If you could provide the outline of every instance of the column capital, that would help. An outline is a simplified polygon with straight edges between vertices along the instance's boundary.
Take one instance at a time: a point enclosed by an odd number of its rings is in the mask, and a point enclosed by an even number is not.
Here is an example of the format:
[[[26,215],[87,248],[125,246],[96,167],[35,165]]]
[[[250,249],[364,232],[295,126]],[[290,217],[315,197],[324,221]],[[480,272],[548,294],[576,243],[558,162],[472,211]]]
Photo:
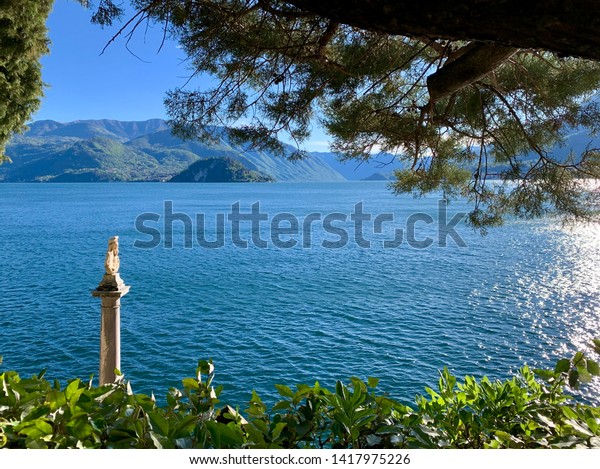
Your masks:
[[[128,293],[130,289],[130,286],[122,284],[117,290],[106,290],[96,289],[91,291],[92,296],[96,297],[107,298],[120,298]]]

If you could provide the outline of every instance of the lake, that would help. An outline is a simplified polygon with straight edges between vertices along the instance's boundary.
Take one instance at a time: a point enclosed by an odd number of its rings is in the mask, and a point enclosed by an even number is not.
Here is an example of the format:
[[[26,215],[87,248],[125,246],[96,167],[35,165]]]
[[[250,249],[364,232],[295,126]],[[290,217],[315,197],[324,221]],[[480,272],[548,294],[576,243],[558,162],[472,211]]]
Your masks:
[[[380,378],[379,389],[407,402],[437,382],[437,371],[445,366],[456,374],[506,378],[524,366],[552,366],[556,360],[586,347],[592,337],[600,335],[600,227],[585,225],[564,227],[554,219],[513,220],[483,236],[456,220],[469,208],[464,202],[452,202],[441,215],[439,197],[393,196],[382,182],[345,182],[333,183],[213,184],[110,183],[106,184],[0,184],[2,232],[0,266],[4,274],[0,294],[0,370],[13,369],[28,377],[46,368],[48,379],[87,378],[98,373],[100,304],[90,293],[102,278],[107,239],[115,234],[120,237],[121,276],[132,289],[121,301],[122,370],[137,392],[153,393],[160,399],[184,377],[192,376],[198,359],[214,359],[217,384],[223,384],[222,401],[244,407],[253,388],[270,402],[276,397],[275,384],[320,383],[330,385],[353,376]],[[600,386],[596,383],[585,390],[586,398],[598,405]]]

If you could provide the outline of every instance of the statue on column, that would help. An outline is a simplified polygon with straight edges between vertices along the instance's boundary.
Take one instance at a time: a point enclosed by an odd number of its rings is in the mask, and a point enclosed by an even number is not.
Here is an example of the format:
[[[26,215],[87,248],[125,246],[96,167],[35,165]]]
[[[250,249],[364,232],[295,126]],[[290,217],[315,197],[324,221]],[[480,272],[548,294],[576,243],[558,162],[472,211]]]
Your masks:
[[[105,270],[106,274],[110,275],[114,275],[118,272],[120,264],[119,255],[118,236],[114,236],[108,240],[108,250],[106,254],[105,265]]]
[[[120,266],[118,236],[113,236],[108,241],[108,249],[106,253],[105,261],[104,265],[105,269],[105,273],[101,282],[97,289],[99,291],[116,291],[121,289],[125,285],[118,272]]]

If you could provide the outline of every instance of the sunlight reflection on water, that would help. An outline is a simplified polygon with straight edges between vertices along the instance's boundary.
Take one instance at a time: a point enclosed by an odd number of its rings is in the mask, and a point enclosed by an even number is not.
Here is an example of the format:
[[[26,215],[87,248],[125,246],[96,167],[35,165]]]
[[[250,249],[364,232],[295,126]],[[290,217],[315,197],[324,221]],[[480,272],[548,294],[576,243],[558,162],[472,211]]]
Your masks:
[[[539,314],[532,318],[532,327],[539,327],[542,335],[555,347],[552,356],[557,357],[568,357],[576,350],[584,351],[588,356],[598,359],[598,355],[594,353],[590,345],[594,337],[600,337],[600,225],[583,223],[562,227],[548,227],[544,229],[551,238],[556,252],[553,256],[554,262],[547,270],[535,275],[530,275],[523,278],[531,297],[536,297]],[[566,340],[556,343],[543,331],[550,321],[560,323]],[[600,382],[596,379],[592,384],[583,387],[582,395],[589,399],[597,400],[600,393]]]

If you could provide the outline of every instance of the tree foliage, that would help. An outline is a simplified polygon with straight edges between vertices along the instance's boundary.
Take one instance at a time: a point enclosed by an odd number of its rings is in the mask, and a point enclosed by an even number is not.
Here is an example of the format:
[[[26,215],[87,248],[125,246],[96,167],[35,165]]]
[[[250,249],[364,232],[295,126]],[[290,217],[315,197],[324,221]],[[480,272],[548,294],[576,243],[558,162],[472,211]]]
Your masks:
[[[44,85],[42,81],[39,59],[48,52],[48,43],[46,21],[54,0],[3,0],[0,4],[0,164],[6,158],[4,154],[5,145],[15,132],[22,132],[28,119],[39,107]]]
[[[352,2],[344,13],[338,1],[315,2],[251,0],[131,0],[137,12],[123,28],[133,31],[145,21],[157,21],[184,47],[192,74],[209,73],[219,81],[214,90],[194,90],[184,86],[169,92],[165,103],[175,131],[185,137],[207,136],[214,125],[227,125],[233,138],[281,150],[280,134],[285,133],[298,145],[294,157],[305,157],[302,146],[309,137],[314,120],[319,120],[333,139],[332,148],[344,158],[367,160],[378,152],[390,153],[404,162],[404,170],[398,171],[394,191],[420,194],[442,190],[447,197],[461,195],[474,201],[471,223],[481,227],[499,223],[506,214],[530,217],[550,212],[590,219],[595,213],[596,182],[589,187],[580,180],[592,181],[600,177],[600,151],[591,147],[582,153],[554,152],[572,132],[585,128],[594,134],[600,129],[600,107],[597,99],[591,99],[600,86],[600,65],[595,61],[563,56],[559,44],[546,46],[541,34],[532,30],[533,44],[524,49],[509,23],[497,25],[516,40],[493,41],[448,36],[408,9],[404,18],[393,20],[372,14],[365,20],[368,5],[383,3],[373,0],[360,7],[360,2]],[[94,18],[105,24],[121,13],[110,0],[102,0]],[[558,25],[571,21],[590,2],[580,1],[554,19]],[[403,24],[407,34],[389,33],[381,23]],[[478,3],[478,17],[486,17],[486,8],[493,10],[496,2]],[[561,42],[577,45],[578,35],[571,33]],[[463,16],[454,12],[457,22],[473,15],[467,9]],[[411,18],[420,29],[409,29]],[[453,8],[438,11],[442,18]],[[578,50],[564,46],[568,54]],[[491,179],[506,181],[499,185]],[[582,47],[581,55],[590,56]],[[537,34],[540,49],[535,48]]]
[[[213,386],[214,368],[211,362],[199,361],[195,376],[182,379],[182,390],[173,388],[169,392],[164,406],[158,406],[153,397],[134,393],[121,375],[114,384],[94,387],[91,381],[71,380],[64,389],[57,381],[53,384],[43,378],[43,373],[25,380],[13,371],[0,373],[0,448],[396,448],[600,448],[600,408],[575,402],[563,391],[568,379],[575,386],[600,374],[597,363],[578,353],[573,359],[560,360],[554,370],[535,370],[544,380],[536,380],[534,373],[525,366],[514,378],[505,381],[477,380],[469,375],[461,382],[446,369],[441,372],[437,390],[426,388],[427,397],[418,395],[414,406],[409,406],[375,391],[379,380],[351,378],[349,386],[338,381],[334,389],[328,389],[317,382],[312,386],[300,385],[294,390],[283,384],[275,385],[281,398],[270,409],[253,390],[244,415],[232,407],[220,404],[219,398],[222,388]]]

